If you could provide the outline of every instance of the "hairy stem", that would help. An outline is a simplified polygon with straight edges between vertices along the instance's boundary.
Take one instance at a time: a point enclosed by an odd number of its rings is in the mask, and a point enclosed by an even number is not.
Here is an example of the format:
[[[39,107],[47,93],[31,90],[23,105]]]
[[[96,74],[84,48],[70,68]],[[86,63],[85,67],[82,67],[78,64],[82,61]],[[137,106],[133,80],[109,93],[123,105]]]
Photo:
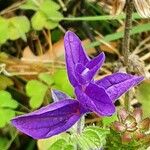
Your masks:
[[[127,67],[127,68],[129,67],[129,63],[130,47],[130,31],[132,27],[132,20],[133,4],[133,0],[126,0],[126,14],[125,25],[124,36],[122,46],[122,50],[124,57],[124,63]]]
[[[125,25],[124,36],[122,46],[122,51],[124,58],[124,65],[126,66],[127,70],[128,73],[130,69],[129,59],[130,51],[130,31],[132,27],[132,20],[133,4],[133,0],[126,0],[126,14]],[[130,108],[130,99],[129,97],[130,93],[128,92],[127,94],[126,92],[124,104],[127,110],[131,109]]]
[[[77,134],[79,134],[80,135],[82,131],[82,126],[81,128],[82,124],[82,119],[80,118],[77,123]],[[80,150],[80,147],[77,143],[77,150]]]
[[[77,134],[81,134],[82,130],[82,126],[81,128],[82,124],[82,118],[78,120],[77,125]]]
[[[78,120],[77,125],[77,129],[76,127],[77,130],[76,131],[78,135],[76,136],[80,136],[80,134],[81,134],[84,127],[85,121],[85,116],[84,115]],[[77,148],[75,149],[80,150],[81,150],[79,144],[77,144]]]

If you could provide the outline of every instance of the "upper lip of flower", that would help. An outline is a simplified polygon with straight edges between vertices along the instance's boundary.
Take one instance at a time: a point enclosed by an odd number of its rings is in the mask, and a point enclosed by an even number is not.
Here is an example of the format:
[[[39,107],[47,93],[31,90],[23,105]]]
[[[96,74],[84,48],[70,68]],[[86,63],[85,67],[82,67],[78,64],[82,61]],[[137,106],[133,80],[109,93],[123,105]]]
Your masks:
[[[80,39],[72,32],[68,31],[65,35],[64,39],[65,49],[65,54],[67,70],[69,79],[71,83],[74,87],[79,86],[79,84],[84,84],[91,81],[96,73],[102,65],[105,59],[105,57],[104,53],[102,53],[93,59],[92,60],[88,57],[83,48]]]

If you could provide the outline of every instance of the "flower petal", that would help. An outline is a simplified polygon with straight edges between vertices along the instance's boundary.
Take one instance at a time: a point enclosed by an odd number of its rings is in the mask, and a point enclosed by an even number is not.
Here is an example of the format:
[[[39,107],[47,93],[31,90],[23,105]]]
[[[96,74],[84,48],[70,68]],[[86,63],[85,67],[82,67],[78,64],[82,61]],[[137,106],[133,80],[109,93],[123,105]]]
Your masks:
[[[81,64],[79,62],[76,66],[75,71],[76,78],[81,85],[84,85],[88,83],[92,80],[93,76],[91,76],[90,70]]]
[[[143,113],[141,108],[135,108],[133,112],[133,115],[136,120],[137,124],[138,122],[139,124],[142,119]]]
[[[139,128],[140,130],[145,132],[150,131],[150,118],[146,118],[142,120],[139,124]]]
[[[123,108],[119,110],[118,113],[118,117],[121,123],[122,122],[123,122],[123,124],[129,114],[129,112],[126,112],[128,111],[124,108]]]
[[[70,99],[71,97],[64,93],[58,90],[54,89],[51,90],[52,97],[54,101],[54,102],[58,102],[58,101],[66,99]]]
[[[132,132],[127,132],[126,130],[125,134],[124,132],[121,138],[123,143],[126,143],[131,142],[132,138]]]
[[[98,87],[97,85],[90,83],[86,88],[84,92],[81,88],[77,87],[76,86],[75,91],[77,98],[83,106],[91,111],[93,111],[99,115],[105,116],[109,116],[113,114],[115,111],[115,107],[111,100],[105,91],[102,87]]]
[[[65,35],[64,39],[65,53],[66,62],[68,74],[69,79],[71,83],[74,87],[78,86],[78,82],[75,77],[75,66],[77,63],[81,63],[82,65],[86,65],[90,60],[86,53],[85,52],[83,48],[80,40],[77,35],[72,32],[68,31]]]
[[[87,67],[90,71],[88,72],[91,74],[91,78],[93,78],[96,73],[100,68],[103,64],[105,60],[105,55],[103,52],[101,53],[96,57],[94,58],[86,64],[86,69]]]
[[[120,96],[126,92],[131,88],[135,86],[141,82],[144,78],[141,76],[136,76],[128,74],[122,73],[114,73],[114,74],[107,76],[104,78],[96,82],[96,83],[99,87],[103,87],[107,92],[109,96],[112,100],[113,102],[119,98]]]
[[[132,132],[136,131],[137,129],[137,124],[136,120],[133,116],[129,114],[126,118],[124,123],[126,126],[127,127],[127,131]]]
[[[84,66],[80,63],[77,64],[75,70],[75,74],[77,79],[81,85],[89,83],[93,78],[96,73],[102,65],[105,59],[105,57],[104,53],[102,53],[87,63],[86,66]]]
[[[126,126],[122,123],[118,121],[115,121],[112,126],[113,130],[114,130],[118,132],[125,132],[126,130]]]
[[[49,105],[31,113],[17,117],[12,120],[12,124],[19,130],[24,133],[36,139],[47,138],[65,131],[71,127],[72,125],[76,123],[83,113],[81,108],[79,102],[75,100],[71,100],[67,99],[67,100],[60,101]]]

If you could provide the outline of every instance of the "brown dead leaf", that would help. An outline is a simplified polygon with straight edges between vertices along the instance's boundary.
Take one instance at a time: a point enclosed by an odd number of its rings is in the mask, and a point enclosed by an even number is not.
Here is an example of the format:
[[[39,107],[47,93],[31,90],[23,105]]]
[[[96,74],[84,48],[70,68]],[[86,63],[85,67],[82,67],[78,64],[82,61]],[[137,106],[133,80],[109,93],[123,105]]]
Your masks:
[[[32,62],[38,61],[36,62],[46,62],[53,61],[62,57],[64,53],[64,50],[63,39],[60,40],[54,44],[53,43],[52,50],[48,49],[47,52],[46,52],[42,55],[37,56],[33,54],[33,53],[29,46],[25,47],[25,50],[24,48],[21,60],[23,61]]]

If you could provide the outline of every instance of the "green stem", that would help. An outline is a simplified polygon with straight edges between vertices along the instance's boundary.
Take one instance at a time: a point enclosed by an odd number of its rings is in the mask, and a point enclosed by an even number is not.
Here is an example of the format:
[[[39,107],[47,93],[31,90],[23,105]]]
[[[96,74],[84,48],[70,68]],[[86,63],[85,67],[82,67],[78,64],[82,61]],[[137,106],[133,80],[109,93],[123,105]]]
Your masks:
[[[18,131],[17,130],[11,139],[7,144],[5,148],[5,150],[9,150],[10,147],[13,142],[18,135]]]
[[[64,20],[62,21],[99,21],[112,20],[116,20],[125,19],[125,14],[119,14],[121,15],[114,16],[110,15],[96,16],[89,16],[75,17],[73,16],[60,18],[58,17],[52,17],[48,18],[51,20],[58,21],[62,20],[60,21]],[[133,19],[141,19],[141,15],[140,17],[137,13],[133,13],[132,18]]]

